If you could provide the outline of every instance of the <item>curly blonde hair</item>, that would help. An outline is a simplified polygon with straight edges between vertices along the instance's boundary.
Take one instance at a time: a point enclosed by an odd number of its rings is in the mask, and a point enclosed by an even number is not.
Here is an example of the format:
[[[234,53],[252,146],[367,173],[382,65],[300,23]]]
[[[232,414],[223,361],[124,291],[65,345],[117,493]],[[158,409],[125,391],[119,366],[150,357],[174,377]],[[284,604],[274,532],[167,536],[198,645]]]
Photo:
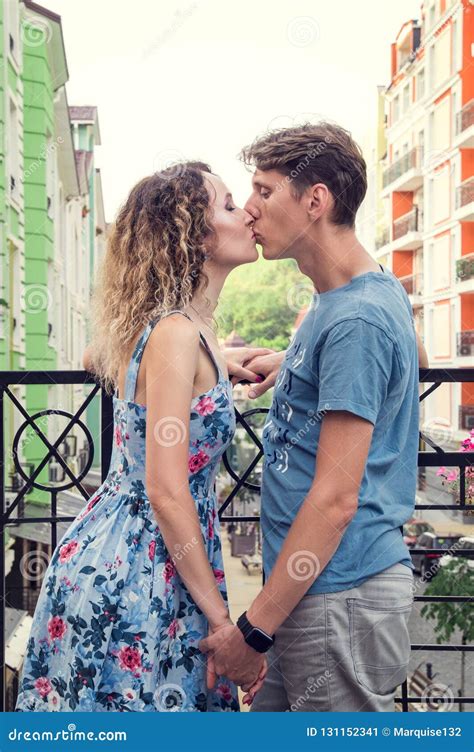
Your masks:
[[[213,239],[212,217],[213,212],[203,173],[211,173],[210,165],[200,162],[185,162],[176,164],[143,179],[133,188],[119,212],[109,237],[105,255],[98,269],[91,300],[91,339],[89,351],[95,374],[107,393],[111,394],[116,386],[120,365],[132,348],[139,332],[153,319],[170,310],[186,308],[199,286],[204,291],[208,283],[203,267]]]

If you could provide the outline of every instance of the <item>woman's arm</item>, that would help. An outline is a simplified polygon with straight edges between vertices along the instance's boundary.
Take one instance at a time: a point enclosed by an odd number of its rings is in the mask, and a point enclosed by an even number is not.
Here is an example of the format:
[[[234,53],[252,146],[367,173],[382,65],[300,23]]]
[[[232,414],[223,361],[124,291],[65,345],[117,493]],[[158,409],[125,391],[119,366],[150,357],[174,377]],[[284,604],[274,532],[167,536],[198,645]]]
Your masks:
[[[196,326],[178,313],[167,317],[155,326],[148,341],[146,371],[146,398],[147,408],[146,431],[146,490],[167,549],[179,574],[196,603],[206,616],[212,629],[231,622],[226,604],[219,590],[208,557],[194,500],[190,492],[188,467],[190,408],[199,349],[199,335]]]

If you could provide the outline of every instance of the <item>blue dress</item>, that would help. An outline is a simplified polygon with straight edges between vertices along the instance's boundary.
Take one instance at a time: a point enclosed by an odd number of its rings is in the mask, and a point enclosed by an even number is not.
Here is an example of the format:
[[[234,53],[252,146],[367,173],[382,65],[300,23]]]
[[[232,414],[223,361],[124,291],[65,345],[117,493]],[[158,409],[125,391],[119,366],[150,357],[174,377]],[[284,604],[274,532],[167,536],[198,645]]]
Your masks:
[[[157,320],[149,322],[135,348],[126,375],[124,400],[114,395],[114,438],[110,468],[105,480],[62,537],[51,558],[36,607],[21,676],[15,711],[239,711],[237,685],[221,676],[212,690],[206,688],[206,656],[199,651],[198,642],[208,634],[208,621],[191,596],[177,571],[176,564],[194,542],[169,555],[145,490],[145,448],[146,406],[134,403],[136,379],[145,344]],[[189,482],[207,552],[220,592],[227,603],[227,597],[220,538],[220,527],[214,481],[222,455],[231,442],[235,429],[231,382],[222,373],[203,334],[199,335],[218,372],[217,385],[192,400],[190,417]],[[156,427],[162,441],[177,442],[182,427],[171,418]]]

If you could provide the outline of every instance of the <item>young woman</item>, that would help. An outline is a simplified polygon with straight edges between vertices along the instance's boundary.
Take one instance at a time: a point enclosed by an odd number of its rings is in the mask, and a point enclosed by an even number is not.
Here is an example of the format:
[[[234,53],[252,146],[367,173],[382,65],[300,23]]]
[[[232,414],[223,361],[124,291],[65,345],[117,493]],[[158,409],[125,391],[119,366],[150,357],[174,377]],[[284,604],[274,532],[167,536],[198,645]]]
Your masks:
[[[107,478],[63,536],[50,561],[35,612],[15,710],[20,711],[239,711],[236,685],[224,677],[215,677],[213,663],[198,650],[200,639],[230,623],[214,483],[220,459],[232,440],[235,427],[231,385],[212,325],[212,314],[227,275],[236,266],[257,260],[252,216],[235,206],[225,184],[203,163],[185,163],[145,178],[133,188],[115,223],[93,297],[93,340],[89,352],[94,371],[109,393],[114,389],[114,448]],[[242,678],[241,686],[255,693],[263,682],[267,666],[263,655],[257,671]],[[240,375],[255,381],[254,373],[240,369]]]

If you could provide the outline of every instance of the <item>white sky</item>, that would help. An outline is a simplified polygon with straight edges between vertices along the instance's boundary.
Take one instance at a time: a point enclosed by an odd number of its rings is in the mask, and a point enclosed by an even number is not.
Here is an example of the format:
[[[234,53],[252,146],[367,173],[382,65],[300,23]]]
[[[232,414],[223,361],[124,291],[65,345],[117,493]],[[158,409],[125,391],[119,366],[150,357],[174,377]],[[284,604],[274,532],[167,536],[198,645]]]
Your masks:
[[[363,147],[375,124],[376,86],[390,82],[390,46],[404,21],[420,17],[420,0],[358,0],[236,0],[232,2],[218,0],[112,0],[43,0],[42,4],[61,15],[70,77],[67,87],[69,105],[98,105],[102,144],[98,151],[97,165],[102,169],[106,219],[110,222],[133,184],[140,178],[178,159],[189,158],[206,160],[227,184],[241,206],[247,197],[250,178],[244,166],[236,159],[240,148],[269,127],[287,125],[306,119],[330,118],[350,130]]]

